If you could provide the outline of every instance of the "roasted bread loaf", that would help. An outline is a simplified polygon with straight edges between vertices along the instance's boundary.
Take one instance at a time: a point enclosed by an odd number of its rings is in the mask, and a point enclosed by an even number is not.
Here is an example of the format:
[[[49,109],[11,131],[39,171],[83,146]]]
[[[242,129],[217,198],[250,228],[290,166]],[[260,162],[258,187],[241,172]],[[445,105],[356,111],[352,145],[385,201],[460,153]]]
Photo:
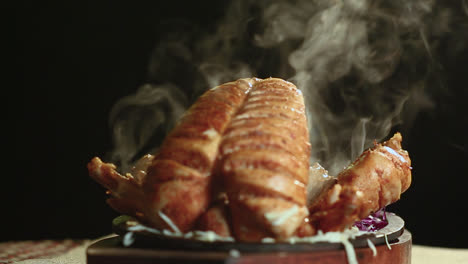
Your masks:
[[[251,78],[227,83],[208,90],[192,105],[165,139],[158,152],[146,157],[145,166],[138,169],[138,178],[133,173],[119,174],[113,164],[103,162],[96,157],[87,165],[91,176],[107,188],[111,196],[108,203],[119,212],[133,215],[152,226],[184,233],[196,226],[205,229],[212,229],[224,235],[231,235],[231,230],[225,229],[232,224],[232,234],[240,240],[248,241],[257,240],[267,236],[278,238],[285,238],[291,235],[307,215],[305,186],[307,185],[310,147],[303,99],[301,93],[292,83],[276,78],[263,79]],[[222,194],[226,197],[221,204],[215,198]],[[225,219],[228,213],[233,221]],[[216,221],[202,213],[214,217]]]
[[[278,79],[267,79],[258,82],[253,86],[244,103],[227,128],[222,140],[219,156],[221,160],[220,168],[217,176],[222,177],[229,202],[233,226],[233,231],[237,239],[244,241],[257,241],[265,237],[271,237],[282,239],[290,237],[308,214],[306,203],[306,188],[308,176],[310,146],[303,98],[301,92],[291,83]]]
[[[310,222],[313,227],[324,232],[333,231],[340,231],[351,226],[357,221],[366,217],[371,213],[376,211],[400,199],[401,194],[408,189],[411,183],[411,161],[407,151],[403,150],[401,146],[402,137],[400,133],[396,133],[392,138],[381,144],[376,143],[374,147],[365,151],[352,163],[337,176],[337,183],[331,187],[328,191],[322,193],[310,207]]]
[[[195,230],[213,231],[222,236],[232,236],[239,241],[259,241],[268,237],[277,240],[285,240],[292,236],[310,236],[319,231],[341,231],[380,208],[396,201],[411,183],[411,162],[407,152],[401,148],[401,136],[398,132],[393,138],[366,151],[347,168],[338,175],[336,181],[326,185],[318,196],[308,204],[307,195],[309,175],[310,144],[303,95],[294,84],[277,78],[260,79],[250,78],[227,83],[208,90],[191,106],[164,140],[157,152],[143,157],[128,174],[118,174],[115,164],[102,162],[97,156],[88,164],[89,175],[105,187],[111,196],[107,201],[111,207],[122,213],[131,215],[150,226],[179,233]]]

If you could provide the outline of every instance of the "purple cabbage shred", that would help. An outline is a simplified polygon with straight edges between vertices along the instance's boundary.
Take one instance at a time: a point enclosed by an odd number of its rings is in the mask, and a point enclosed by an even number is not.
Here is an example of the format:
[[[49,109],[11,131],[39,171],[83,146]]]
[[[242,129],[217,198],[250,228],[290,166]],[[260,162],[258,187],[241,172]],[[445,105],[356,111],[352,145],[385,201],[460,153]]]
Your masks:
[[[385,207],[384,207],[373,213],[366,218],[359,221],[355,222],[354,226],[355,226],[361,231],[375,232],[387,226],[388,222],[385,211]]]

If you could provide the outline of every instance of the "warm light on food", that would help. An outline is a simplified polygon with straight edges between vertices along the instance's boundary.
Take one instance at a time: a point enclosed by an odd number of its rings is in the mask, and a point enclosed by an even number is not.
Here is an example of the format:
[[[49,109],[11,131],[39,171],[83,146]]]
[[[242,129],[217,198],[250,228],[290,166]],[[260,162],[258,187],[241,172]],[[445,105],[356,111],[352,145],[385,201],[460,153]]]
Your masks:
[[[211,237],[224,237],[246,242],[305,241],[315,236],[320,240],[323,235],[332,232],[329,236],[348,230],[355,224],[362,231],[374,231],[385,225],[380,209],[398,200],[411,183],[411,163],[408,153],[401,148],[402,136],[397,132],[391,139],[365,151],[336,177],[329,176],[327,171],[317,163],[309,164],[311,148],[304,101],[301,91],[292,83],[276,78],[261,79],[249,78],[226,83],[209,90],[197,100],[168,135],[157,152],[143,156],[127,174],[119,174],[115,165],[103,162],[96,156],[88,165],[90,176],[106,188],[110,196],[107,203],[117,211],[135,217],[149,227],[175,234],[202,234]],[[342,242],[343,237],[339,236],[338,240]]]

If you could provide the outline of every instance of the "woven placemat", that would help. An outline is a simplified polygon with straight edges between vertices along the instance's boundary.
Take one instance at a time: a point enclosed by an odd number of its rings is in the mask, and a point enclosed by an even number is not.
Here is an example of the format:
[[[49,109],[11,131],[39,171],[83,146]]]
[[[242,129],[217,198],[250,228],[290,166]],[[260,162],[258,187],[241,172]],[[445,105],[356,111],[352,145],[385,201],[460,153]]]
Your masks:
[[[110,235],[94,240],[69,240],[53,241],[49,240],[43,241],[27,241],[0,243],[0,263],[35,264],[86,264],[86,248],[92,243],[101,239],[107,238],[116,235]],[[468,263],[468,249],[459,249],[432,247],[417,245],[413,245],[412,254],[412,264],[452,263],[457,264]]]
[[[0,243],[0,263],[16,263],[25,260],[32,259],[36,260],[41,259],[48,259],[62,255],[63,255],[75,248],[89,244],[89,240],[75,240],[67,239],[65,240],[50,240],[28,241],[19,241]]]

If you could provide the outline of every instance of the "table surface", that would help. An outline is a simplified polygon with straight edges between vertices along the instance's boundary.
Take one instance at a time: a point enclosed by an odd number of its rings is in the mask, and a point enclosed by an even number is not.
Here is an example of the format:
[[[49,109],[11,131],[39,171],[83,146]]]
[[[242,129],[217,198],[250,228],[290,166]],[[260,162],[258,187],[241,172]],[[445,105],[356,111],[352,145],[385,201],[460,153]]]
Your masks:
[[[91,243],[104,238],[110,237],[115,235],[110,235],[94,240],[63,240],[59,241],[55,240],[31,241],[17,241],[0,243],[0,263],[39,264],[53,263],[62,264],[86,264],[86,249]],[[468,263],[468,249],[461,249],[433,247],[418,245],[412,245],[412,264],[453,263]]]

